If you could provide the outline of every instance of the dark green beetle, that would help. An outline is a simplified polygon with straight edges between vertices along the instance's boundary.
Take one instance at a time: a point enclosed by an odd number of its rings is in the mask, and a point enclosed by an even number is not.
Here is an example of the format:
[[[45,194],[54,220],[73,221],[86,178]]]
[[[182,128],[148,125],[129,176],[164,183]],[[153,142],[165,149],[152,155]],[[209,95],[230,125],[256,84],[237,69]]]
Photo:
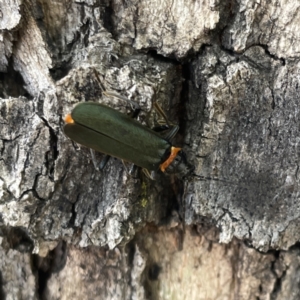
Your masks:
[[[158,133],[143,125],[131,117],[120,112],[105,105],[93,102],[84,102],[76,105],[71,114],[66,116],[65,121],[64,131],[67,136],[74,141],[87,147],[106,154],[132,163],[138,166],[151,171],[156,171],[160,169],[162,172],[173,173],[178,173],[183,176],[188,174],[193,170],[192,166],[188,164],[184,153],[181,148],[173,147],[169,140],[175,135],[172,133],[168,138],[163,137]]]

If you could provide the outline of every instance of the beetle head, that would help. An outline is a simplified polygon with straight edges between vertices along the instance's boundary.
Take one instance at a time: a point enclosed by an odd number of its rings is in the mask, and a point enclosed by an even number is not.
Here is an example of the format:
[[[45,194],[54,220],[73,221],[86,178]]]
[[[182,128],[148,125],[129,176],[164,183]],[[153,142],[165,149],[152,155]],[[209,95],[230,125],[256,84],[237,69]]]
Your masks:
[[[166,173],[171,174],[177,174],[181,177],[184,177],[191,174],[193,171],[195,167],[191,164],[188,161],[185,153],[182,150],[178,152],[176,156],[170,164],[166,170]]]

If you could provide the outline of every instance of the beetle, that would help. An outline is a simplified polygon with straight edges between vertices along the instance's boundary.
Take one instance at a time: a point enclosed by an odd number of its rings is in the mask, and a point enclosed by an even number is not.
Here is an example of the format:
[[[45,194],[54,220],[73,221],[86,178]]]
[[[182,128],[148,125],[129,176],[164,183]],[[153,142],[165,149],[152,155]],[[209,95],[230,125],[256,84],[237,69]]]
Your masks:
[[[143,125],[131,117],[103,104],[92,102],[81,102],[75,106],[71,113],[65,117],[64,134],[75,142],[97,151],[132,163],[149,171],[155,171],[160,170],[167,173],[176,173],[182,176],[188,175],[193,171],[193,167],[187,162],[185,153],[178,147],[174,147],[170,141],[178,131],[179,126],[174,126],[167,137],[164,137],[157,132]],[[138,112],[133,115],[138,115]],[[130,100],[124,99],[130,102]]]

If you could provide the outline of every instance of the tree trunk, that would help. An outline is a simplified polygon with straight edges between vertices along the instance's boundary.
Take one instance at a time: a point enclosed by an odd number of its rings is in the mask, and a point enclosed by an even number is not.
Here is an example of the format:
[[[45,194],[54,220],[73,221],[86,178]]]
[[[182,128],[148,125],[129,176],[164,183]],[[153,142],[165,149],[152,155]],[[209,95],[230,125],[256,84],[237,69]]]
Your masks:
[[[257,2],[249,0],[231,1],[95,1],[3,0],[0,4],[0,171],[1,253],[0,299],[300,299],[298,270],[300,266],[299,184],[299,144],[300,140],[299,101],[300,3],[294,0]],[[154,102],[159,103],[172,123],[180,124],[180,129],[172,144],[182,147],[194,169],[192,176],[181,177],[157,172],[153,182],[140,170],[129,176],[127,169],[132,166],[112,157],[102,171],[95,170],[88,149],[74,143],[63,134],[64,118],[78,102],[91,101],[103,103],[126,114],[131,110],[130,105],[118,98],[108,96],[102,89],[116,93],[136,102],[142,107],[137,121],[151,128],[161,122],[153,107]],[[104,154],[96,153],[97,162]]]

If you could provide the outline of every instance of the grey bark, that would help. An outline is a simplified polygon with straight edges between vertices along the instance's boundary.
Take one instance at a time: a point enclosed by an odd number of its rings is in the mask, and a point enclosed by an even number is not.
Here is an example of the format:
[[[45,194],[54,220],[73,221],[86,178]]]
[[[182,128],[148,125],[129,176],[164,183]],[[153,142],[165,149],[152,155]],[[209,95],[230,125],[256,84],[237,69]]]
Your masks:
[[[1,259],[0,296],[9,299],[196,299],[299,299],[299,189],[299,43],[300,38],[299,5],[297,1],[176,1],[59,1],[5,1],[0,2],[0,165]],[[139,121],[150,126],[157,122],[157,116],[152,109],[154,100],[159,102],[172,122],[182,125],[174,143],[183,147],[189,160],[195,167],[194,179],[157,174],[154,183],[140,173],[130,177],[119,160],[112,159],[101,173],[94,169],[88,150],[73,143],[63,133],[63,117],[80,101],[95,101],[107,104],[125,113],[130,109],[123,102],[103,96],[94,74],[96,69],[105,87],[139,103],[142,109]]]

